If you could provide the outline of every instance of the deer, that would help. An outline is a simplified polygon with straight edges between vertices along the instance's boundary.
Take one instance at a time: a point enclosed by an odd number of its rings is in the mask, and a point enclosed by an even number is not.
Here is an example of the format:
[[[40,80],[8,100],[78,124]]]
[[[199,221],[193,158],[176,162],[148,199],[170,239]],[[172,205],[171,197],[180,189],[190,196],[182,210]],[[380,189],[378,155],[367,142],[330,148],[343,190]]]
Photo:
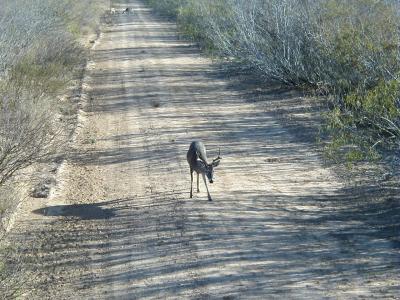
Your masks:
[[[222,158],[220,156],[220,148],[218,156],[209,163],[208,162],[206,153],[206,149],[204,145],[201,141],[193,141],[190,145],[189,149],[187,153],[187,159],[190,169],[191,180],[190,195],[191,199],[193,195],[192,189],[193,191],[193,172],[195,171],[197,174],[197,192],[200,193],[199,186],[199,175],[201,174],[203,178],[204,183],[206,187],[209,202],[213,200],[212,199],[207,185],[206,176],[211,184],[213,183],[214,168],[218,166]]]

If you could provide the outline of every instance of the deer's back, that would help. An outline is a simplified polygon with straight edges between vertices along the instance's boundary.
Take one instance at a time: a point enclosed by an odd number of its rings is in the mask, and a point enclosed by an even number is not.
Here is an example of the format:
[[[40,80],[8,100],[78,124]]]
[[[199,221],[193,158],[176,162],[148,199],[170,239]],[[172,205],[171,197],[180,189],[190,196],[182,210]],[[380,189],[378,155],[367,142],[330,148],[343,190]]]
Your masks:
[[[207,163],[207,159],[206,150],[204,144],[200,141],[193,141],[190,145],[189,149],[187,153],[187,160],[190,165],[192,165],[199,159],[206,163]]]

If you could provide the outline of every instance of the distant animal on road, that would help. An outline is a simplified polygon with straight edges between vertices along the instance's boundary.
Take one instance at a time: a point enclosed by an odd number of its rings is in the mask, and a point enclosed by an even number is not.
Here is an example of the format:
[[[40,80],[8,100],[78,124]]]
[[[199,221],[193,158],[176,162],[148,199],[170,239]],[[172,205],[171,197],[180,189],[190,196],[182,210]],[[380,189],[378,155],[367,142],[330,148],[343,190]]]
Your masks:
[[[110,13],[113,14],[129,14],[127,15],[133,14],[133,9],[131,8],[126,8],[122,10],[118,10],[115,8],[110,8]]]
[[[206,178],[206,176],[211,184],[213,183],[214,168],[218,166],[222,158],[220,156],[220,150],[217,157],[210,163],[208,163],[206,152],[206,149],[204,145],[201,141],[193,141],[190,145],[189,149],[187,153],[187,159],[190,169],[191,181],[190,194],[190,198],[192,198],[193,173],[195,171],[197,174],[197,192],[200,192],[199,187],[199,175],[201,174],[206,187],[209,202],[213,200],[212,199],[208,189]]]

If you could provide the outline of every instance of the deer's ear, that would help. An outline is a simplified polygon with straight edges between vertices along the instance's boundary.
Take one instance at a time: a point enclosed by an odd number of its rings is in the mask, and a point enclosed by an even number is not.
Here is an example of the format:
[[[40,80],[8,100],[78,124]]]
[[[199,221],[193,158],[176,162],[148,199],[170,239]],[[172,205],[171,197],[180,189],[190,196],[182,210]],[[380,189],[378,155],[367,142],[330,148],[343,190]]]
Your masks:
[[[219,165],[220,161],[221,160],[216,160],[212,162],[212,166],[215,167],[217,167]]]

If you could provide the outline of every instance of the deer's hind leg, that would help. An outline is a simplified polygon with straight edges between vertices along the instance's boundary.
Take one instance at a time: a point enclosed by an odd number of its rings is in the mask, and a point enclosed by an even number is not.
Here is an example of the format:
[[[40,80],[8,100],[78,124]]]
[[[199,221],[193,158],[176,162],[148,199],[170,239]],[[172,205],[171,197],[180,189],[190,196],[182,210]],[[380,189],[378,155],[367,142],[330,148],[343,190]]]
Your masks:
[[[191,182],[190,191],[190,198],[192,198],[192,192],[193,178],[193,169],[190,169]]]

